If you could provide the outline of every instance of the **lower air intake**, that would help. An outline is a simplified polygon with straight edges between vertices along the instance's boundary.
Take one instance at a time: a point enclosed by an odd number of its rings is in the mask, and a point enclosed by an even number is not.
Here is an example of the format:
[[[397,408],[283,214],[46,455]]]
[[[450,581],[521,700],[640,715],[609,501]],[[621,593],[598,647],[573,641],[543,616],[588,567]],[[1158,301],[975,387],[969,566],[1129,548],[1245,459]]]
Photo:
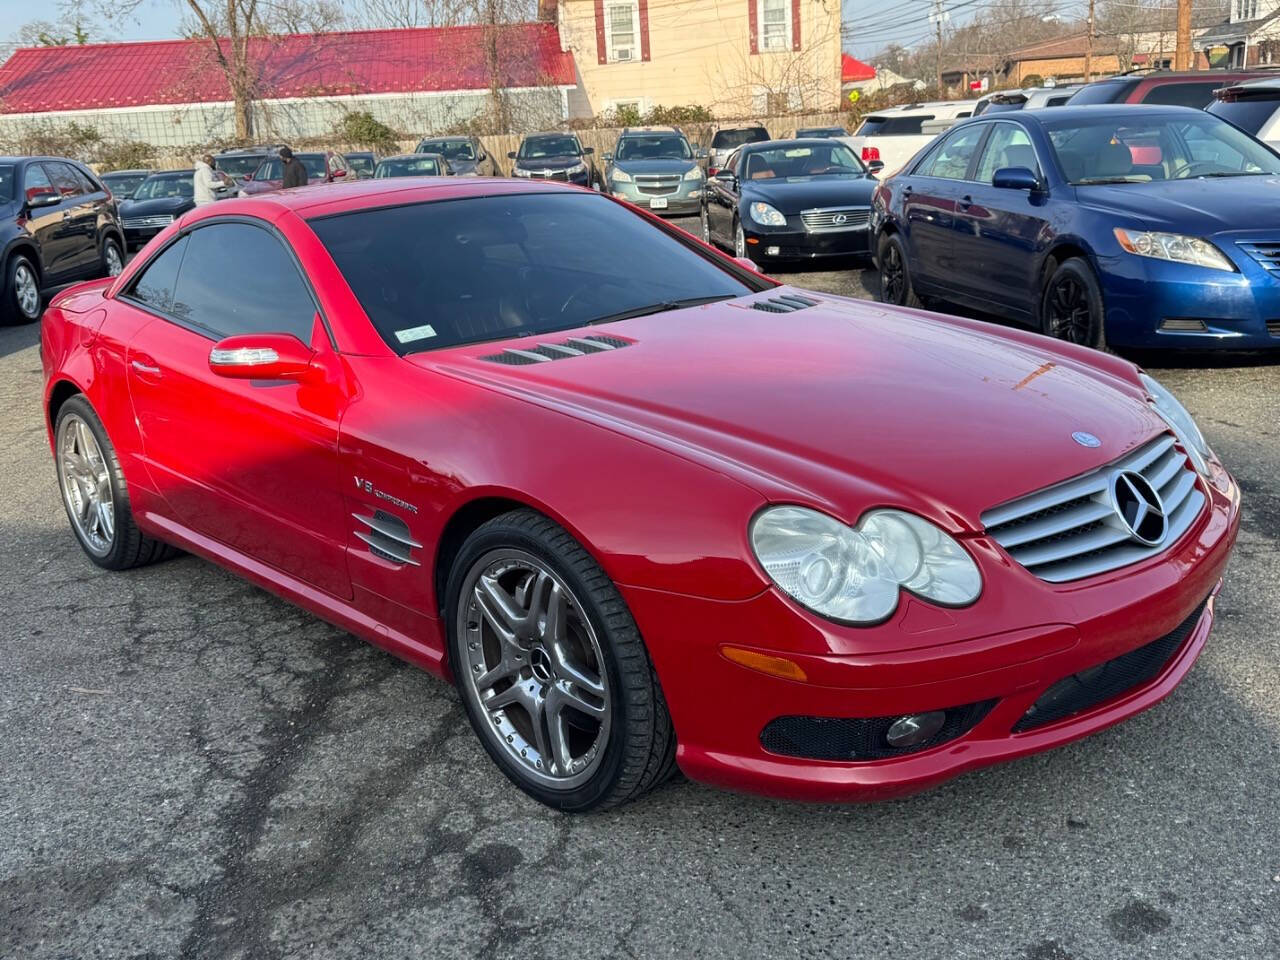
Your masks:
[[[941,744],[967,733],[988,714],[996,701],[989,700],[945,710],[946,719],[938,731],[930,738],[913,746],[891,747],[886,738],[889,729],[902,715],[871,718],[837,718],[806,716],[784,716],[771,721],[760,734],[761,746],[772,753],[817,760],[858,761],[885,759],[921,751]]]
[[[1015,733],[1036,729],[1088,710],[1154,680],[1181,647],[1199,622],[1208,600],[1196,607],[1190,616],[1169,633],[1137,649],[1099,665],[1065,678],[1052,686],[1032,705],[1013,728]]]

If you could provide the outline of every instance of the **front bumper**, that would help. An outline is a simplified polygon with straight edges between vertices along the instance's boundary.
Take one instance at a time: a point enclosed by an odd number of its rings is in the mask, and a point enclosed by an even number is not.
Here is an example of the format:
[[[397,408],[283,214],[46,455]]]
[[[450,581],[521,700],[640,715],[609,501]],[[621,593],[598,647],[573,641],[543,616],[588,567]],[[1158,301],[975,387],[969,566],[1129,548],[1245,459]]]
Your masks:
[[[1280,348],[1280,275],[1266,269],[1235,242],[1217,244],[1235,264],[1239,273],[1179,263],[1171,263],[1122,253],[1098,257],[1106,315],[1106,334],[1109,344],[1120,347],[1248,350]]]
[[[513,173],[514,178],[528,180],[532,182],[547,181],[572,184],[586,187],[591,186],[590,173],[589,168],[572,174],[566,174],[562,171],[548,171],[538,170],[531,172],[529,176]]]
[[[742,602],[719,602],[632,587],[622,589],[650,650],[677,730],[679,767],[693,779],[729,788],[795,799],[822,801],[877,800],[923,789],[969,770],[1037,752],[1095,733],[1159,702],[1185,677],[1202,649],[1213,621],[1213,604],[1239,524],[1239,490],[1226,472],[1218,470],[1207,507],[1181,541],[1151,560],[1085,580],[1057,585],[1038,580],[983,536],[967,539],[987,578],[983,598],[968,610],[948,611],[908,598],[887,624],[862,630],[840,627],[803,611],[773,588]],[[968,706],[981,705],[976,723],[958,736],[927,749],[876,760],[822,760],[779,754],[762,746],[762,732],[779,717],[879,718]],[[1170,656],[1140,683],[1067,717],[1020,733],[1013,729],[1053,685],[1174,633],[1185,622],[1189,630]],[[731,662],[720,651],[727,644],[787,658],[804,670],[804,682],[766,675]]]
[[[807,260],[834,257],[868,255],[871,251],[871,231],[865,226],[847,230],[813,232],[784,228],[760,228],[744,223],[748,254],[754,260],[761,263],[779,260]]]
[[[701,180],[691,181],[681,181],[674,191],[662,193],[648,193],[634,182],[620,182],[611,179],[606,187],[614,197],[661,215],[670,216],[686,216],[700,214],[705,181]]]

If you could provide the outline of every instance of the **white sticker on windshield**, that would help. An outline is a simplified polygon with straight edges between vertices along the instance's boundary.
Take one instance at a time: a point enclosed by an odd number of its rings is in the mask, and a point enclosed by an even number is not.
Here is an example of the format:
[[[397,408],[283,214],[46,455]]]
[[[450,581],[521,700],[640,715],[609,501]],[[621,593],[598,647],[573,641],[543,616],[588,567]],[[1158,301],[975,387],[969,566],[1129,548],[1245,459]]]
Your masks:
[[[412,328],[396,331],[395,335],[398,341],[403,344],[412,342],[423,339],[431,338],[436,336],[436,332],[432,325],[427,324]]]

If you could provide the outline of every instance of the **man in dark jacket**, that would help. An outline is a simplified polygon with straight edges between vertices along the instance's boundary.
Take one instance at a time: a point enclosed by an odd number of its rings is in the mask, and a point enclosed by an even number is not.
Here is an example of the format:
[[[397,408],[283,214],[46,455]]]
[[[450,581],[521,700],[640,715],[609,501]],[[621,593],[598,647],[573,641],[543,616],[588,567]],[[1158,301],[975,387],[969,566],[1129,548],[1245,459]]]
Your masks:
[[[278,150],[282,162],[283,176],[282,188],[286,189],[294,187],[306,186],[308,182],[308,174],[303,164],[294,158],[292,151],[287,145]]]

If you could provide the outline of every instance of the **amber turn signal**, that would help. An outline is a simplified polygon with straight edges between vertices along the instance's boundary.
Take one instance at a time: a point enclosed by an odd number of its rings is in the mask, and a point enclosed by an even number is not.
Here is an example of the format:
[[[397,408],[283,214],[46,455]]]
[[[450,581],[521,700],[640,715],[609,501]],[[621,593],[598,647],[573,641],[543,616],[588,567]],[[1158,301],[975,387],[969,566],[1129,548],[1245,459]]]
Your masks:
[[[807,677],[803,669],[796,663],[786,658],[757,652],[752,650],[730,646],[722,646],[719,651],[727,659],[756,671],[769,675],[791,680],[806,681]]]

